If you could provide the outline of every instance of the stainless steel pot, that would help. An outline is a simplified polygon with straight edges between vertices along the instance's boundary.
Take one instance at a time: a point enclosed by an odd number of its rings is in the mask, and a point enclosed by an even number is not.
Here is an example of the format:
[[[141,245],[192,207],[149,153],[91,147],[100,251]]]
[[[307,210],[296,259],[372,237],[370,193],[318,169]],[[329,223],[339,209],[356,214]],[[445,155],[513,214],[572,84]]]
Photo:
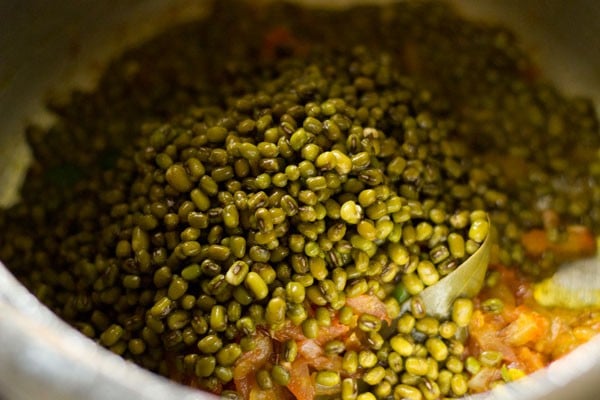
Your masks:
[[[26,122],[48,120],[41,103],[50,89],[57,96],[73,87],[91,85],[107,58],[129,44],[137,42],[169,25],[203,15],[210,5],[209,1],[123,0],[68,0],[57,2],[38,0],[4,0],[0,5],[0,175],[0,205],[8,204],[17,198],[18,188],[30,156],[22,134]],[[96,345],[65,324],[44,307],[0,264],[0,399],[208,399],[212,396],[177,385],[127,362]],[[506,23],[522,35],[525,46],[532,51],[544,67],[544,73],[568,93],[592,96],[600,109],[600,7],[595,1],[575,0],[568,2],[540,0],[455,0],[456,5],[467,15]],[[596,399],[600,393],[600,337],[597,337],[547,368],[519,381],[477,398],[502,399]],[[328,1],[327,5],[344,6],[358,1]],[[317,0],[307,0],[306,3],[324,5]]]

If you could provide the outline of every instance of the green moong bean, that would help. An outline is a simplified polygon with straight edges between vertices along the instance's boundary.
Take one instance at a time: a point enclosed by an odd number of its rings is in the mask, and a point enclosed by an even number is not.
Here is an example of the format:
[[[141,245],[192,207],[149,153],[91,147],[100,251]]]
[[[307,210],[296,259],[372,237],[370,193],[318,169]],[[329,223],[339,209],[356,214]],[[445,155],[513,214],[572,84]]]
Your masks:
[[[269,290],[267,285],[263,279],[257,272],[251,271],[246,276],[244,281],[246,286],[252,293],[257,300],[261,300],[265,298],[268,294]]]
[[[370,368],[374,367],[377,363],[378,359],[376,354],[370,350],[361,350],[358,354],[358,362],[361,368]]]
[[[127,275],[123,277],[122,283],[125,288],[130,289],[137,289],[140,287],[141,283],[141,279],[139,276],[135,275]]]
[[[325,307],[320,306],[322,307],[318,307],[315,311],[315,319],[316,319],[319,326],[330,326],[331,324],[331,314],[329,310]]]
[[[504,307],[503,301],[498,298],[489,298],[482,302],[481,307],[484,311],[492,313],[497,314],[501,313]]]
[[[171,299],[167,297],[163,297],[157,300],[150,310],[151,315],[157,318],[163,318],[167,316],[171,311],[174,305]]]
[[[331,340],[325,344],[324,349],[326,354],[330,355],[343,353],[345,350],[345,343],[339,340]]]
[[[400,372],[404,369],[404,358],[398,353],[394,351],[393,351],[388,354],[387,363],[392,373],[396,374]]]
[[[427,340],[425,345],[430,354],[436,361],[441,362],[446,360],[449,355],[448,349],[446,345],[442,340],[438,338],[432,337]]]
[[[344,353],[342,360],[342,370],[349,374],[354,374],[358,369],[359,365],[358,356],[358,352],[351,350],[349,350]]]
[[[456,374],[452,376],[450,383],[450,387],[452,392],[455,396],[462,396],[467,393],[468,387],[468,382],[466,378],[463,374]]]
[[[361,393],[355,398],[358,400],[376,400],[376,398],[374,394],[370,392],[363,392],[365,393]]]
[[[214,376],[224,383],[227,383],[233,380],[233,371],[231,367],[220,366],[216,366],[214,372],[213,371]]]
[[[488,234],[489,228],[489,224],[487,219],[478,219],[474,220],[469,229],[468,236],[469,238],[477,243],[482,243]]]
[[[455,232],[453,232],[448,235],[448,244],[449,250],[451,254],[454,258],[460,259],[465,256],[465,242],[463,236]]]
[[[286,301],[280,298],[274,297],[268,303],[266,308],[265,317],[267,323],[272,326],[277,326],[283,323],[285,319],[286,309]]]
[[[324,259],[314,256],[309,259],[308,264],[310,273],[314,278],[318,280],[322,280],[326,278],[328,274],[327,266]]]
[[[395,352],[400,355],[404,357],[408,357],[412,355],[414,351],[414,344],[401,335],[395,335],[390,340],[390,345]]]
[[[487,350],[481,353],[479,357],[479,360],[482,365],[488,367],[493,367],[498,366],[501,362],[503,358],[503,354],[497,351]]]
[[[358,389],[356,380],[352,378],[344,378],[342,382],[341,391],[340,395],[342,400],[353,400],[357,398],[358,394]]]
[[[295,360],[298,355],[298,346],[296,342],[292,339],[291,339],[284,341],[284,345],[283,356],[284,360],[291,363]]]
[[[286,286],[286,297],[289,301],[297,304],[301,304],[304,300],[305,296],[305,286],[298,282],[289,281]]]
[[[125,331],[122,326],[115,324],[111,324],[100,336],[100,341],[103,345],[108,346],[112,346],[116,344],[120,340],[123,335]]]
[[[174,275],[171,280],[171,282],[168,288],[168,292],[167,293],[168,297],[172,300],[177,300],[183,296],[186,292],[188,288],[188,282],[184,279],[178,276]]]
[[[402,383],[394,387],[394,398],[400,399],[413,400],[422,400],[422,394],[419,389],[413,386]]]
[[[354,315],[353,309],[347,306],[343,306],[339,311],[338,316],[340,323],[344,324],[345,325],[350,325],[352,322]]]
[[[254,299],[251,294],[246,287],[242,286],[237,286],[233,288],[232,294],[235,300],[241,304],[241,305],[246,306],[250,304],[254,301]]]
[[[287,369],[280,365],[276,364],[271,369],[271,370],[270,374],[273,381],[279,385],[283,386],[287,386],[291,378],[291,374]]]
[[[212,334],[204,337],[198,341],[197,346],[200,351],[205,354],[213,354],[220,350],[223,345],[221,338],[217,334]]]
[[[172,330],[176,330],[184,328],[190,321],[190,317],[188,312],[184,310],[177,310],[168,315],[167,320],[167,326]]]
[[[452,321],[456,323],[457,326],[463,328],[468,326],[472,316],[473,312],[473,304],[472,300],[464,298],[459,298],[453,303],[452,310]]]
[[[363,331],[368,332],[378,331],[381,327],[381,320],[370,314],[366,313],[360,315],[358,319],[358,328]]]
[[[438,377],[437,382],[441,393],[445,395],[449,395],[451,390],[451,381],[453,376],[452,372],[449,371],[445,369],[440,371]]]
[[[288,304],[288,310],[286,316],[294,325],[298,326],[302,324],[308,318],[308,314],[306,312],[303,305],[299,304],[291,303],[293,304]]]
[[[208,377],[212,375],[215,369],[216,365],[216,360],[214,356],[202,356],[197,359],[195,367],[195,372],[196,376],[201,377]]]
[[[250,317],[246,316],[244,316],[237,320],[235,324],[237,329],[247,335],[250,335],[254,333],[256,329],[256,325],[254,321]]]
[[[207,211],[211,207],[211,203],[210,199],[201,189],[195,188],[190,192],[190,196],[192,201],[199,211]]]
[[[319,328],[317,320],[314,318],[308,318],[302,322],[302,331],[305,337],[312,339],[316,338],[318,335],[318,330]]]
[[[227,129],[223,127],[218,126],[214,126],[207,129],[206,134],[208,141],[214,143],[219,143],[224,141],[228,133]]]
[[[453,338],[457,334],[458,328],[457,324],[455,322],[451,321],[445,321],[440,324],[439,331],[439,333],[442,338],[447,339]]]
[[[212,330],[219,332],[225,330],[227,326],[227,315],[226,308],[221,305],[216,305],[211,308],[209,323]]]
[[[339,373],[334,371],[320,371],[316,373],[315,382],[319,385],[327,387],[333,387],[338,385],[341,383],[341,379]]]
[[[379,384],[384,378],[386,373],[384,366],[378,365],[365,372],[362,378],[363,381],[372,386]]]
[[[225,279],[230,285],[234,286],[238,286],[242,284],[245,280],[249,271],[249,267],[247,263],[241,260],[236,261],[230,266],[225,275]]]
[[[180,192],[188,192],[192,189],[193,185],[186,172],[185,168],[180,164],[175,163],[169,166],[165,173],[165,178],[171,187]]]
[[[428,363],[425,358],[417,357],[408,357],[405,361],[405,370],[410,374],[416,376],[423,376],[427,374],[429,368]]]
[[[239,344],[235,343],[229,343],[221,348],[216,354],[216,360],[220,366],[228,367],[234,365],[237,360],[242,354],[242,350]]]
[[[445,367],[450,371],[455,374],[459,374],[463,371],[464,367],[464,364],[458,356],[454,355],[450,355],[445,362]]]
[[[135,338],[128,341],[128,350],[134,355],[139,355],[143,354],[146,350],[146,342],[143,340],[139,338]]]
[[[481,369],[481,364],[476,358],[472,356],[468,356],[465,360],[465,368],[469,374],[474,375],[478,373]]]
[[[228,228],[234,228],[238,227],[239,223],[239,215],[237,207],[233,204],[227,204],[223,209],[223,214],[222,216],[224,225]]]
[[[229,302],[227,306],[227,317],[228,321],[233,322],[237,322],[242,316],[242,311],[243,313],[242,307],[240,303],[234,300]]]
[[[359,223],[362,218],[363,212],[361,206],[357,204],[353,201],[347,201],[341,205],[340,212],[340,216],[342,220],[349,224],[355,224]]]
[[[420,332],[428,336],[434,336],[438,335],[439,331],[439,327],[440,323],[438,319],[431,317],[426,317],[416,321],[415,325],[415,329]]]

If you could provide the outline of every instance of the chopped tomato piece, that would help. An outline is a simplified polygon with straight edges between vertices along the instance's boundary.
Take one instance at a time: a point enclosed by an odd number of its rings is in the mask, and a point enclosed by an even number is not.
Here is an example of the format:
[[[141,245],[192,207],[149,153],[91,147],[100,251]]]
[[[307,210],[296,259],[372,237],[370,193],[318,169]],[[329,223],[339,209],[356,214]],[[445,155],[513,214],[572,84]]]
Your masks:
[[[257,386],[253,387],[251,391],[250,390],[249,400],[282,400],[288,398],[287,392],[282,387],[278,385],[274,385],[273,388],[266,390],[261,389]]]
[[[540,353],[534,351],[527,347],[521,347],[516,350],[519,362],[526,373],[531,373],[540,369],[544,367],[547,363],[546,358]]]
[[[298,343],[298,352],[306,360],[309,365],[318,370],[341,370],[342,358],[336,355],[325,355],[323,349],[317,340],[313,339],[306,339]]]
[[[387,313],[387,308],[385,304],[376,296],[367,294],[363,294],[355,297],[350,297],[346,299],[346,304],[354,310],[358,314],[370,314],[384,320],[390,324],[391,320]]]
[[[323,355],[314,359],[310,363],[315,369],[320,371],[323,370],[340,371],[342,367],[342,357],[335,355]]]
[[[526,251],[530,256],[538,257],[548,250],[553,251],[561,260],[568,260],[593,255],[596,251],[596,241],[594,235],[589,228],[582,226],[575,225],[567,227],[566,232],[566,238],[558,242],[551,242],[547,233],[544,229],[533,229],[523,234],[521,240]]]
[[[559,242],[554,245],[553,250],[564,259],[569,259],[580,258],[593,255],[596,251],[596,242],[595,237],[589,228],[582,226],[569,226],[567,229],[567,237],[565,241]]]
[[[347,350],[359,351],[363,349],[364,346],[356,332],[352,332],[344,341],[345,346]]]
[[[294,325],[290,320],[286,320],[283,327],[272,332],[271,333],[272,338],[277,341],[282,342],[291,339],[298,341],[306,338],[303,333],[301,327]]]
[[[254,374],[249,374],[239,377],[234,377],[234,381],[236,389],[241,396],[245,399],[249,399],[251,393],[253,388],[257,387],[257,385]]]
[[[323,326],[319,327],[316,342],[322,345],[323,344],[333,339],[341,337],[348,333],[350,329],[347,325],[341,324],[337,318],[334,318],[329,326]],[[298,341],[302,341],[307,339],[304,335],[300,326],[296,326],[289,319],[282,328],[272,332],[273,339],[282,342],[291,339]]]
[[[245,399],[249,398],[251,390],[255,385],[254,378],[254,373],[262,366],[266,363],[273,352],[273,347],[271,339],[264,333],[259,332],[254,336],[255,348],[242,354],[235,364],[233,371],[234,382],[237,390]]]
[[[332,320],[330,326],[324,326],[319,328],[317,338],[315,339],[318,343],[322,345],[334,339],[338,338],[347,334],[350,330],[349,326],[343,324],[338,321],[337,318]]]
[[[469,327],[469,332],[471,344],[474,348],[474,352],[477,353],[482,350],[488,350],[500,352],[503,356],[503,359],[509,362],[514,362],[518,360],[511,346],[504,342],[499,336],[499,327],[503,326],[504,322],[499,319],[495,320],[484,314],[479,310],[475,310]]]
[[[540,256],[550,247],[550,243],[546,231],[542,229],[532,229],[522,235],[521,241],[527,253],[532,256]]]
[[[471,390],[476,393],[480,393],[489,390],[491,383],[500,379],[501,377],[501,373],[499,369],[493,368],[484,367],[476,374],[470,379],[468,385]]]
[[[315,396],[315,388],[310,376],[309,366],[308,362],[303,358],[305,357],[298,356],[292,364],[290,379],[287,386],[288,390],[295,396],[297,400],[313,400]]]
[[[600,332],[600,313],[593,308],[586,311],[559,308],[546,308],[537,303],[533,295],[532,282],[517,270],[497,265],[490,265],[490,271],[498,272],[499,279],[491,287],[485,286],[475,300],[476,308],[469,326],[469,339],[466,354],[479,358],[484,351],[499,351],[502,355],[502,362],[492,367],[485,367],[469,379],[469,387],[474,393],[488,390],[499,380],[512,380],[505,371],[513,370],[528,374],[547,366],[550,362],[562,356],[588,340],[596,333]],[[491,299],[495,301],[489,304],[501,304],[502,308],[494,307],[486,308],[486,302]],[[571,233],[571,239],[577,236]],[[568,239],[562,243],[570,243]],[[583,236],[588,235],[582,230]]]
[[[319,345],[317,341],[313,339],[306,339],[298,342],[298,351],[306,360],[310,360],[315,358],[321,356],[324,352],[323,348]]]
[[[278,400],[273,390],[263,390],[257,387],[254,387],[250,392],[249,396],[249,400]]]
[[[549,326],[549,322],[546,318],[524,306],[518,306],[515,310],[518,314],[517,318],[501,330],[499,334],[507,343],[513,346],[522,346],[537,341],[546,335]]]
[[[259,332],[254,337],[255,348],[242,354],[235,364],[233,372],[235,377],[239,377],[247,375],[251,372],[256,370],[257,367],[263,366],[273,352],[272,342],[270,338],[264,334]]]

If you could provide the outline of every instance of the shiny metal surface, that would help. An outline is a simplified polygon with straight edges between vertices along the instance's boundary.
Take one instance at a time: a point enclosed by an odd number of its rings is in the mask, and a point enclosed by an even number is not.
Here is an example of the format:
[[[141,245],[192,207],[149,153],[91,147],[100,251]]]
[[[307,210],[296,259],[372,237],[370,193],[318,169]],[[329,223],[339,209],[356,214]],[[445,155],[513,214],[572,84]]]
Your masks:
[[[201,15],[206,11],[206,1],[126,0],[69,0],[58,2],[39,0],[5,0],[0,3],[0,172],[0,206],[15,201],[29,156],[22,133],[25,122],[48,120],[41,107],[47,92],[61,93],[75,86],[90,86],[108,57],[128,45],[136,42],[170,24]],[[208,395],[179,386],[124,361],[85,338],[58,319],[21,286],[0,263],[0,399],[209,399]],[[555,0],[455,0],[456,5],[468,16],[504,22],[521,34],[524,45],[539,59],[545,74],[569,94],[592,96],[600,110],[600,6],[594,1],[577,0],[566,2]],[[600,391],[600,336],[547,368],[518,382],[477,398],[570,400],[597,399]],[[345,5],[353,1],[338,0],[329,3]],[[304,0],[314,4],[318,0]]]

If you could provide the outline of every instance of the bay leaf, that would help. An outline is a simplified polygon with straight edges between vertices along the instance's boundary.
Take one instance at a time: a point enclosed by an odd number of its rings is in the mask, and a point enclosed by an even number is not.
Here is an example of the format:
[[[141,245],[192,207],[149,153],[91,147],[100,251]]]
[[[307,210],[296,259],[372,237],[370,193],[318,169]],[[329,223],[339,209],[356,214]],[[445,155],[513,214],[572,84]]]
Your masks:
[[[443,320],[450,317],[452,306],[455,300],[460,297],[472,298],[478,294],[482,287],[484,282],[490,256],[492,229],[491,222],[489,233],[477,251],[474,253],[453,271],[438,282],[428,287],[416,296],[420,298],[425,308],[426,314],[432,317]],[[401,314],[410,309],[410,299],[403,303],[401,310]]]

